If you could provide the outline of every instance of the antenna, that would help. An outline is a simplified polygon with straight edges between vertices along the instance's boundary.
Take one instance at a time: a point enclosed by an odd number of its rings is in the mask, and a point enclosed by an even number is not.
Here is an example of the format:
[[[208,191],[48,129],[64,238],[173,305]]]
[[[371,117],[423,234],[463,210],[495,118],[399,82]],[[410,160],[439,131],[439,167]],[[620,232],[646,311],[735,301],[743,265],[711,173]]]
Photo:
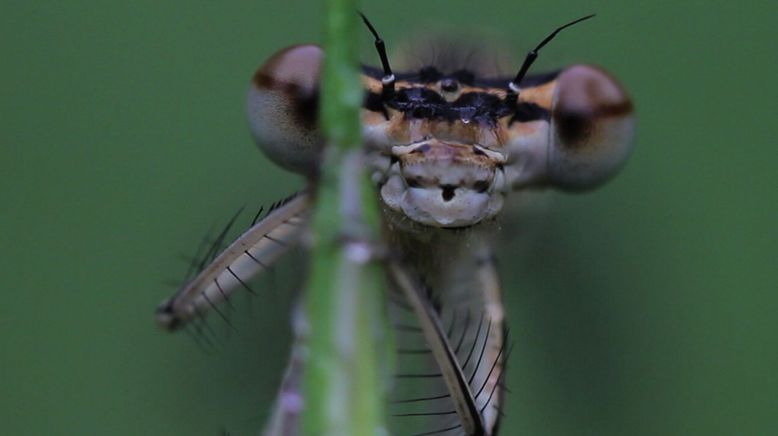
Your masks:
[[[520,84],[531,66],[538,56],[539,51],[555,37],[560,32],[565,29],[578,23],[589,19],[595,16],[597,14],[593,14],[580,18],[559,27],[550,34],[539,44],[532,50],[527,55],[521,67],[513,80],[508,83],[508,91],[505,98],[506,101],[515,106],[520,90]]]
[[[385,98],[393,93],[396,78],[391,69],[388,59],[384,42],[380,37],[374,27],[362,12],[358,12],[363,21],[375,38],[375,47],[379,55],[384,72],[384,76],[381,80],[383,89],[383,97]]]

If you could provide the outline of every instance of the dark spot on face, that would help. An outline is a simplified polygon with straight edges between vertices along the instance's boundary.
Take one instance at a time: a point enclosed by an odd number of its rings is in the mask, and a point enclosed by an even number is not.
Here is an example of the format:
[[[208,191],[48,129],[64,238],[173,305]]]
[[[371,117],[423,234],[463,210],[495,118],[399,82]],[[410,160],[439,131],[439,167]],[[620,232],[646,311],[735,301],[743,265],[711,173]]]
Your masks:
[[[445,202],[449,202],[455,195],[456,186],[452,185],[443,185],[441,186],[442,192],[442,197],[444,201]]]
[[[491,184],[489,181],[485,180],[482,180],[478,181],[473,184],[473,188],[476,192],[481,193],[482,193],[486,192],[489,188]]]
[[[407,186],[411,188],[417,188],[421,187],[421,183],[418,178],[410,178],[406,177],[405,180]]]

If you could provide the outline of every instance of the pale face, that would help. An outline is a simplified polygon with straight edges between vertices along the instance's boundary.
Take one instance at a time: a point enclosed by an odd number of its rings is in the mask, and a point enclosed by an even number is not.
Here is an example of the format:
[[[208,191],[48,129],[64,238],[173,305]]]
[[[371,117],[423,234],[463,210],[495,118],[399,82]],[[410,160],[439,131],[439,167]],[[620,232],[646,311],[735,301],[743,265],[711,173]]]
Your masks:
[[[506,161],[505,148],[495,140],[494,129],[474,122],[460,120],[445,122],[408,118],[400,114],[395,114],[387,121],[368,126],[371,118],[369,112],[365,117],[365,136],[372,177],[377,186],[381,199],[388,208],[418,223],[436,227],[461,227],[470,226],[494,216],[501,210],[504,196],[511,189],[506,183],[503,165]]]

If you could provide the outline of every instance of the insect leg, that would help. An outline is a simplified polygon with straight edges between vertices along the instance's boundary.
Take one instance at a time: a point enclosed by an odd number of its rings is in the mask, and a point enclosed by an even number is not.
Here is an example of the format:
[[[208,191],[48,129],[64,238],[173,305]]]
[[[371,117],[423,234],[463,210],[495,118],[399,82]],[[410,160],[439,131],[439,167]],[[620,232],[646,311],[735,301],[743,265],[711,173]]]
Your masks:
[[[276,204],[264,217],[256,222],[225,249],[207,264],[171,298],[162,303],[157,310],[157,320],[160,326],[169,330],[174,330],[226,300],[232,292],[242,287],[253,293],[246,283],[253,277],[266,269],[282,255],[299,242],[301,236],[305,230],[305,226],[300,225],[306,218],[310,203],[310,194],[302,193]]]

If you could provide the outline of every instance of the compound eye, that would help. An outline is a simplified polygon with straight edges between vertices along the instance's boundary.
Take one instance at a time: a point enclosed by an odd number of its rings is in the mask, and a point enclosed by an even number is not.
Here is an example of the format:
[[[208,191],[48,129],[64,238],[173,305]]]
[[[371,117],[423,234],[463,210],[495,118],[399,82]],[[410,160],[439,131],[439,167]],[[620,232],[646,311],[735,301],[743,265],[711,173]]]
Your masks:
[[[616,174],[623,165],[631,151],[634,128],[633,106],[626,92],[611,76],[595,67],[583,65],[577,65],[566,69],[559,75],[553,103],[547,175],[549,182],[556,187],[568,190],[580,190],[592,188],[604,182]]]
[[[255,74],[248,91],[246,106],[247,115],[253,137],[261,150],[274,162],[282,167],[300,174],[311,175],[316,172],[323,143],[317,121],[320,71],[324,53],[320,47],[312,45],[298,45],[279,51],[263,64]]]

